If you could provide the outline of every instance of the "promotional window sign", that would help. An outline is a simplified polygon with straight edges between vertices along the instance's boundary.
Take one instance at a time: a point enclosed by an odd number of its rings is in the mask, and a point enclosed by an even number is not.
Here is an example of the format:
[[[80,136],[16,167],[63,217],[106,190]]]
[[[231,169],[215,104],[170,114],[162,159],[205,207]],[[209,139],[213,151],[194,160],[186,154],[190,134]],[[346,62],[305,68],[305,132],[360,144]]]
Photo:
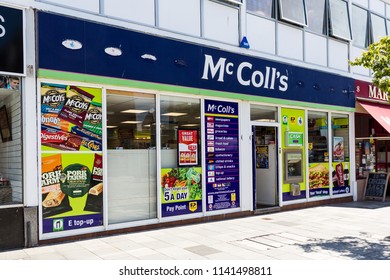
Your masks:
[[[66,85],[42,83],[41,88],[41,188],[42,198],[41,205],[43,233],[63,231],[103,225],[103,178],[102,133],[101,129],[102,111],[101,106],[102,96],[101,89],[89,88]]]
[[[161,193],[162,217],[181,215],[202,212],[202,188],[201,167],[183,167],[181,168],[165,168],[161,169]]]
[[[332,194],[336,195],[341,194],[350,194],[351,192],[350,186],[349,183],[349,162],[334,162],[332,165],[333,168],[332,173]]]
[[[326,196],[330,194],[329,187],[329,174],[328,163],[313,163],[309,164],[309,196],[311,197],[322,196]]]
[[[344,161],[344,141],[343,137],[333,137],[333,161],[340,161],[340,162]]]
[[[88,227],[99,226],[103,224],[103,196],[102,155],[95,153],[85,153],[81,154],[77,153],[51,153],[46,154],[42,154],[41,173],[42,212],[43,222],[43,233],[48,233],[58,231],[63,231]]]
[[[221,210],[225,209],[236,208],[240,206],[239,187],[239,130],[238,107],[238,103],[209,100],[205,100],[205,133],[207,141],[206,144],[206,166],[207,172],[206,177],[207,211]]]
[[[178,166],[193,166],[198,165],[198,130],[182,129],[178,129]]]
[[[268,145],[257,145],[256,148],[256,168],[261,169],[268,169],[269,167],[269,156]]]

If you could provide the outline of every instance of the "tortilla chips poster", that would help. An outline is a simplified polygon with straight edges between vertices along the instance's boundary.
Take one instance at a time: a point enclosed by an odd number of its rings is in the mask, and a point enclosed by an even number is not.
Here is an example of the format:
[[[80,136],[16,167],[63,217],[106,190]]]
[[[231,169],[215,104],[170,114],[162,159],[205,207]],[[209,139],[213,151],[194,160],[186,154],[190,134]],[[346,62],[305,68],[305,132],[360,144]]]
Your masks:
[[[41,212],[43,219],[43,233],[63,231],[103,225],[103,169],[102,146],[102,115],[101,102],[102,94],[100,89],[70,86],[66,85],[42,84],[41,89],[41,192],[42,196],[41,207]]]

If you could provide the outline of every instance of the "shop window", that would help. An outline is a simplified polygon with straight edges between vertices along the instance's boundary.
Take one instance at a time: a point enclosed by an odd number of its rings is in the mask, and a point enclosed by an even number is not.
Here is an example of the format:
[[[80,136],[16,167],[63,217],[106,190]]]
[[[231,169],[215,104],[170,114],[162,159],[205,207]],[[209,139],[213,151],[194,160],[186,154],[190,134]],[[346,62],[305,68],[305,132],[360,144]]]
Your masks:
[[[327,30],[326,25],[327,27],[326,18],[326,0],[306,0],[308,22],[307,29],[316,33],[327,35]]]
[[[162,217],[175,216],[187,214],[198,213],[202,211],[202,177],[200,150],[201,152],[200,109],[200,100],[186,97],[168,96],[161,96],[160,104],[161,134],[161,177],[160,181],[161,199],[161,213]]]
[[[350,183],[349,176],[351,165],[350,167],[350,162],[349,131],[349,119],[348,115],[332,113],[332,119],[331,117],[332,127],[332,156],[333,160],[332,167],[332,172],[333,194],[343,194],[350,193]]]
[[[256,0],[247,0],[246,4],[247,8],[247,11],[258,15],[270,18],[275,18],[275,4],[274,0],[260,0],[262,1]]]
[[[343,0],[329,0],[329,35],[341,39],[348,40],[352,39],[351,33],[350,20],[348,6],[348,2]]]
[[[23,203],[23,191],[22,156],[22,123],[21,100],[21,86],[19,77],[7,76],[0,76],[0,155],[0,206],[5,205]]]
[[[307,20],[306,11],[305,0],[279,0],[279,4],[280,16],[281,19],[289,22],[303,26],[307,26]]]
[[[369,43],[368,20],[368,11],[357,6],[353,5],[352,6],[352,20],[353,40],[353,44],[357,46],[358,47],[365,48],[367,47]]]
[[[278,122],[278,114],[277,107],[264,106],[258,105],[253,105],[252,103],[251,107],[250,112],[251,121],[264,122]]]
[[[107,90],[107,156],[108,178],[108,220],[110,224],[157,218],[157,200],[156,183],[157,171],[156,167],[157,163],[156,148],[156,126],[155,122],[156,118],[156,105],[155,96],[150,94],[138,93],[113,90]]]
[[[328,114],[324,112],[318,112],[310,111],[308,114],[308,137],[309,163],[318,163],[329,162],[328,133]]]

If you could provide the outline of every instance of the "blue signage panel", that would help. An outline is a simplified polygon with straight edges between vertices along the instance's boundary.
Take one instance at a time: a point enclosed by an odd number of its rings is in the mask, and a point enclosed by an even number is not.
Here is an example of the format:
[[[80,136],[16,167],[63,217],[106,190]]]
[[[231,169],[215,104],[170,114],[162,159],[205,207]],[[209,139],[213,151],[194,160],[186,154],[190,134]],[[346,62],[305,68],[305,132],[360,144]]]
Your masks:
[[[207,211],[220,210],[239,207],[239,130],[238,107],[238,103],[209,100],[205,100],[205,126],[206,148],[206,199]]]
[[[165,38],[68,17],[39,12],[38,17],[39,31],[39,68],[149,82],[228,92],[288,100],[349,107],[355,108],[354,79],[319,71],[303,68],[250,56],[228,52],[208,47]],[[76,48],[66,44],[65,39],[69,42],[75,42]],[[117,50],[112,52],[106,50]]]
[[[0,71],[5,72],[19,74],[24,74],[24,42],[23,29],[24,31],[23,22],[23,11],[19,9],[15,9],[7,7],[0,6],[0,51],[1,55],[0,64]]]

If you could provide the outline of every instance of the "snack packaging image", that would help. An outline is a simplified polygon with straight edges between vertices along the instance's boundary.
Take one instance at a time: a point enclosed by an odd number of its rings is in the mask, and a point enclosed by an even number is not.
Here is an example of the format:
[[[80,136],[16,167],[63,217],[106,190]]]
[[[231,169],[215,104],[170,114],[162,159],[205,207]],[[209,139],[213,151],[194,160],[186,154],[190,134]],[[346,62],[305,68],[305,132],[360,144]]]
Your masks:
[[[62,108],[59,114],[59,117],[77,126],[82,127],[84,120],[85,119],[90,105],[94,96],[79,88],[74,86],[70,86],[66,94],[66,98],[65,103]]]
[[[92,187],[89,189],[85,207],[84,208],[85,211],[98,212],[102,213],[103,201],[103,171],[102,156],[98,154],[95,154],[93,170],[92,169],[91,184]]]
[[[42,172],[41,176],[42,194],[42,210],[44,218],[64,213],[72,210],[69,200],[68,196],[61,191],[60,186],[60,179],[62,172],[62,166],[61,155],[60,154],[48,156],[42,158]]]
[[[41,90],[41,112],[44,113],[52,113],[58,115],[62,108],[65,102],[66,94],[66,86],[56,85],[42,85]]]
[[[61,150],[74,151],[79,151],[83,138],[75,134],[57,129],[52,127],[44,126],[46,125],[41,125],[41,145]]]
[[[98,135],[102,135],[102,115],[101,104],[96,103],[92,102],[89,108],[84,121],[83,124],[83,128],[84,128]]]
[[[77,163],[71,164],[65,167],[61,176],[60,181],[61,190],[66,194],[73,198],[80,197],[84,196],[88,191],[90,187],[91,173],[90,169],[86,166],[82,164]]]
[[[58,117],[58,114],[48,113],[41,115],[41,124],[47,127],[51,127],[64,131],[68,131],[70,127],[70,123],[66,121],[65,121]]]
[[[101,151],[102,149],[102,140],[101,136],[88,130],[75,126],[73,126],[71,130],[72,134],[79,136],[82,140],[80,144],[82,146],[92,151]]]

